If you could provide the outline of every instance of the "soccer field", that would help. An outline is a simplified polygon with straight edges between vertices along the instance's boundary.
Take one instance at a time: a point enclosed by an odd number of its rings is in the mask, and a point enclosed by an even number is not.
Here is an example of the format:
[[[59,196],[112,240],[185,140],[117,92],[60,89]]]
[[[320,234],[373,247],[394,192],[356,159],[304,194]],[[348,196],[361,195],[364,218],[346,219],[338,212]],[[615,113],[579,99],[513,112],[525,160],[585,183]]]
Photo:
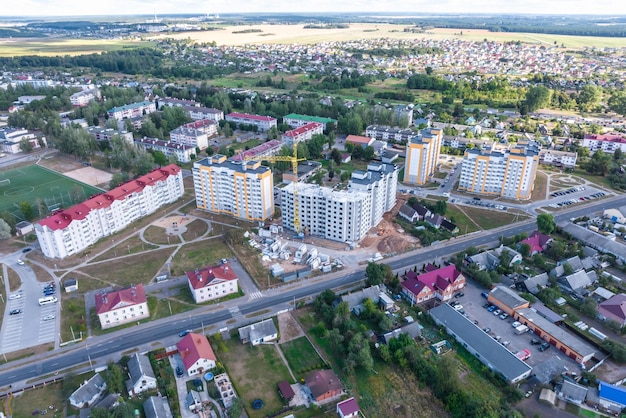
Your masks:
[[[32,206],[36,217],[44,217],[53,210],[61,208],[66,208],[72,205],[83,201],[95,194],[102,192],[102,190],[80,182],[48,169],[37,165],[31,165],[16,169],[0,172],[0,211],[9,211],[20,220],[24,219],[18,204],[27,200]]]

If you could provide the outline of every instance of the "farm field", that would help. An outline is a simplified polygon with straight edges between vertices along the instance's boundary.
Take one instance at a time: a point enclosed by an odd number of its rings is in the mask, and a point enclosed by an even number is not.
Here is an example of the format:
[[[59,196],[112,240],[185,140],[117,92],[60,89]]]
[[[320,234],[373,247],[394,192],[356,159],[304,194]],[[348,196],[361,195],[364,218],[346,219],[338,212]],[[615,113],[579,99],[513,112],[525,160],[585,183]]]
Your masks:
[[[38,198],[42,203],[43,217],[51,210],[57,207],[64,208],[83,201],[90,196],[102,192],[102,190],[77,181],[58,173],[37,165],[31,165],[0,173],[0,211],[8,211],[14,214],[18,219],[22,220],[22,214],[18,206],[21,201],[28,201],[33,208],[34,214],[38,215]],[[9,180],[10,184],[5,184],[4,180]]]
[[[470,41],[482,41],[486,39],[499,42],[518,41],[537,44],[554,45],[577,49],[587,46],[604,47],[620,47],[624,44],[622,38],[573,36],[544,34],[524,33],[490,32],[486,30],[462,30],[451,28],[438,28],[430,30],[426,33],[418,34],[402,31],[407,25],[381,24],[365,23],[352,23],[348,29],[304,29],[302,25],[252,25],[227,27],[221,31],[185,32],[167,36],[176,39],[190,39],[200,42],[209,42],[214,41],[219,45],[235,45],[271,43],[296,44],[312,44],[320,42],[335,42],[383,38],[406,39],[431,39],[438,40],[455,38]],[[232,33],[246,29],[262,31],[261,32],[243,33]],[[153,39],[165,37],[161,35]]]
[[[39,38],[14,38],[12,39],[0,39],[0,57],[23,56],[27,55],[50,56],[70,55],[71,56],[119,50],[130,47],[149,47],[155,44],[151,42],[128,40],[88,39],[63,39],[57,38],[53,39]]]

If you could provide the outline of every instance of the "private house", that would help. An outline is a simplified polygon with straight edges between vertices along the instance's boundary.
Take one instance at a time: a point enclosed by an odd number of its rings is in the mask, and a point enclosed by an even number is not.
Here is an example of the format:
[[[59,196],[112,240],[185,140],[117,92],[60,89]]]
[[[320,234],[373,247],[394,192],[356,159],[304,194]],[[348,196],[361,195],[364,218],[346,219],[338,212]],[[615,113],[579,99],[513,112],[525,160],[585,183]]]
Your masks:
[[[568,380],[564,380],[557,394],[558,397],[565,400],[565,401],[580,405],[584,403],[587,395],[588,388],[579,385],[575,383]]]
[[[409,336],[409,338],[413,339],[417,338],[421,336],[421,332],[422,326],[417,322],[413,322],[411,323],[386,333],[382,335],[382,340],[385,344],[389,344],[390,340],[393,338],[398,338],[400,335],[405,334]]]
[[[16,236],[23,236],[34,231],[34,226],[32,223],[25,221],[19,221],[15,226],[16,232]]]
[[[66,293],[70,293],[78,290],[78,282],[76,278],[70,278],[66,280],[63,283]]]
[[[598,391],[599,399],[599,404],[603,407],[612,411],[619,412],[625,408],[626,408],[626,388],[612,385],[602,381],[599,381]]]
[[[514,312],[520,309],[530,308],[530,302],[524,299],[511,289],[502,285],[494,287],[488,294],[488,302],[500,309],[505,313],[514,317]]]
[[[337,376],[332,370],[328,369],[329,370],[319,370],[308,373],[305,377],[305,385],[311,393],[312,400],[318,403],[322,403],[339,396],[343,393],[343,386]]]
[[[280,396],[287,402],[289,402],[294,398],[295,394],[295,393],[288,381],[280,381],[277,385]]]
[[[558,282],[559,286],[566,292],[582,294],[586,293],[586,288],[592,284],[597,281],[597,274],[593,271],[587,272],[584,270],[579,270],[574,273],[560,278],[559,277]]]
[[[216,357],[208,340],[204,335],[193,333],[189,333],[180,340],[177,344],[177,348],[182,360],[188,375],[193,376],[201,374],[216,367]]]
[[[530,248],[530,255],[532,256],[536,254],[541,253],[547,249],[548,245],[552,242],[552,238],[548,235],[543,234],[536,230],[534,230],[529,237],[521,241],[519,244],[528,244]]]
[[[354,397],[349,398],[340,402],[336,406],[336,412],[340,418],[355,418],[359,416],[360,409]]]
[[[411,207],[415,209],[418,215],[418,220],[423,220],[426,218],[430,218],[434,215],[433,214],[429,209],[419,204],[416,204]]]
[[[549,282],[549,278],[548,274],[544,272],[538,275],[528,278],[523,281],[524,286],[526,287],[527,291],[534,295],[535,295],[543,288],[547,286]]]
[[[96,312],[102,329],[105,329],[132,322],[136,322],[150,316],[147,300],[143,284],[138,284],[125,289],[95,295]]]
[[[508,266],[521,263],[523,258],[520,253],[506,246],[500,245],[500,247],[470,256],[466,257],[465,261],[469,264],[473,264],[477,266],[479,270],[487,270],[489,271],[494,269],[501,264],[502,260],[507,252],[509,261]]]
[[[407,204],[403,204],[400,208],[398,212],[398,215],[402,218],[406,220],[411,223],[415,223],[416,221],[420,219],[418,212]]]
[[[98,372],[92,377],[86,381],[76,390],[70,395],[69,400],[71,405],[77,408],[84,408],[92,405],[101,398],[106,390],[107,386],[102,376]]]
[[[447,333],[451,335],[482,363],[491,370],[502,375],[506,381],[512,384],[527,378],[531,373],[531,367],[525,363],[481,329],[475,324],[448,304],[444,303],[432,309],[428,312],[437,324],[444,327]]]
[[[578,363],[583,364],[590,360],[595,354],[596,349],[589,344],[568,332],[540,314],[535,309],[529,308],[521,308],[516,310],[512,317],[522,324],[527,326],[535,335],[555,346],[557,350],[561,351],[562,353]]]
[[[167,398],[163,398],[155,396],[150,396],[143,404],[145,418],[172,418],[172,415]]]
[[[413,304],[425,302],[435,298],[440,301],[446,301],[452,298],[453,294],[463,288],[466,284],[466,280],[462,273],[458,271],[454,265],[450,265],[441,268],[425,272],[419,275],[411,270],[407,271],[405,276],[406,278],[402,283],[402,292],[409,301]]]
[[[237,397],[235,391],[229,378],[225,372],[214,377],[214,381],[217,388],[220,394],[220,397],[225,408],[230,408],[232,405],[233,399]]]
[[[365,147],[370,146],[374,143],[375,139],[365,136],[352,135],[348,135],[345,140],[345,144],[351,144],[365,148]]]
[[[379,285],[375,285],[355,292],[342,295],[340,298],[342,302],[347,302],[349,310],[357,315],[359,315],[362,311],[364,309],[362,304],[365,299],[370,299],[376,304],[378,304],[381,292]]]
[[[274,341],[278,338],[278,331],[271,318],[260,322],[243,327],[238,330],[241,343],[244,344],[249,343],[253,346]]]
[[[194,412],[201,408],[202,406],[202,401],[198,392],[194,390],[190,390],[187,394],[186,399],[186,405],[189,410],[189,411]]]
[[[577,272],[583,269],[584,267],[581,260],[577,255],[568,259],[558,261],[557,266],[550,271],[551,276],[559,278],[565,275],[565,269],[566,271],[565,265],[567,264],[571,268],[572,272]]]
[[[622,326],[626,325],[626,294],[618,294],[613,296],[605,301],[599,304],[598,309],[599,314],[603,315],[606,319],[616,321]]]
[[[147,356],[136,353],[130,358],[127,366],[128,368],[129,378],[126,382],[126,386],[129,396],[133,396],[151,389],[156,389],[157,383],[155,375],[149,360]]]
[[[224,263],[214,266],[208,266],[202,269],[197,269],[186,273],[188,281],[188,285],[196,303],[200,303],[224,297],[230,294],[238,293],[238,278],[236,274],[232,269],[228,263]]]

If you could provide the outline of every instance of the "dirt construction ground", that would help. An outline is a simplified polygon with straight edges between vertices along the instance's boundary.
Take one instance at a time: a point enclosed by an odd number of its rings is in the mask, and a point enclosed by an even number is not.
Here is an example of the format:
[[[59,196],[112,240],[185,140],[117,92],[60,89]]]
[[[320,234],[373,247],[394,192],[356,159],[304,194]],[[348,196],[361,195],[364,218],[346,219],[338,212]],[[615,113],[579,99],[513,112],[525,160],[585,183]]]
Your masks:
[[[279,343],[284,343],[295,339],[305,335],[301,327],[292,315],[291,312],[287,312],[278,315],[278,320],[280,336],[280,340]]]

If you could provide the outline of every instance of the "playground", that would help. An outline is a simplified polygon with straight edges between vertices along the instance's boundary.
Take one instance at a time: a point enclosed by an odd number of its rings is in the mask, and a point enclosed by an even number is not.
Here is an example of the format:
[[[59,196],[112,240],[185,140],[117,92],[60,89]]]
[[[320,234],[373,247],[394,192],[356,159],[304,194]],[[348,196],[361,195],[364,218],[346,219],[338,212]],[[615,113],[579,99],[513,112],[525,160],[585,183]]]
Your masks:
[[[104,191],[97,188],[70,178],[47,168],[36,165],[30,165],[7,171],[0,172],[0,211],[9,211],[18,219],[23,219],[19,204],[24,201],[28,201],[31,205],[35,214],[43,217],[54,210],[64,208],[83,201],[93,195]]]

